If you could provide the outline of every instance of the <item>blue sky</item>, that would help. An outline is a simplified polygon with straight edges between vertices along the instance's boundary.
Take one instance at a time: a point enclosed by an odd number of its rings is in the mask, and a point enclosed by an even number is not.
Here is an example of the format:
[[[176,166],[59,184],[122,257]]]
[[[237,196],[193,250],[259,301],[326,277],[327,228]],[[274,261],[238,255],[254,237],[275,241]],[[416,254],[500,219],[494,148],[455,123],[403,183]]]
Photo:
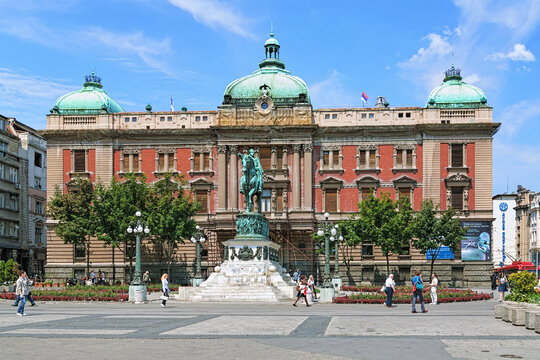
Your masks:
[[[224,89],[229,82],[256,69],[265,54],[262,45],[268,36],[271,20],[281,47],[281,58],[292,73],[303,78],[309,86],[314,107],[360,107],[362,91],[366,92],[372,105],[376,96],[385,95],[392,106],[424,106],[430,90],[442,81],[443,71],[453,63],[462,69],[464,80],[483,89],[494,112],[494,120],[503,124],[494,141],[494,193],[506,192],[515,190],[518,184],[540,192],[540,146],[536,138],[540,132],[539,43],[540,0],[508,1],[471,0],[433,1],[279,1],[265,2],[242,0],[93,0],[0,0],[0,41],[3,50],[0,56],[0,113],[17,119],[39,129],[46,128],[45,116],[59,95],[80,88],[93,60],[106,91],[128,111],[143,111],[148,102],[157,110],[168,110],[170,94],[177,108],[184,106],[191,110],[214,110],[221,102]]]

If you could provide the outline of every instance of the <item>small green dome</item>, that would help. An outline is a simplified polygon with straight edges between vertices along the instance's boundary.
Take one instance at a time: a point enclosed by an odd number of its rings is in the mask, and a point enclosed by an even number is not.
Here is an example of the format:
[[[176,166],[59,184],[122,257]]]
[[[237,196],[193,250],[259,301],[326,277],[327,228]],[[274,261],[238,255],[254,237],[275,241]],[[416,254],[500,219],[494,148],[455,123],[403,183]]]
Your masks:
[[[89,114],[112,113],[124,112],[123,108],[102,89],[101,79],[92,72],[92,74],[85,77],[84,87],[79,90],[64,95],[57,99],[51,112],[64,115],[77,114]]]
[[[442,84],[431,91],[427,102],[426,107],[431,108],[474,108],[483,106],[487,106],[487,100],[483,91],[477,87],[463,82],[460,73],[461,69],[455,69],[453,65],[450,69],[445,72],[446,75]]]
[[[226,88],[224,95],[224,104],[234,103],[239,104],[246,104],[254,102],[261,96],[265,94],[272,98],[275,104],[288,104],[298,102],[309,102],[309,93],[307,85],[301,78],[291,75],[289,71],[285,70],[285,64],[279,58],[279,44],[272,31],[270,37],[265,43],[265,59],[259,63],[260,69],[246,76],[240,78],[230,83]]]

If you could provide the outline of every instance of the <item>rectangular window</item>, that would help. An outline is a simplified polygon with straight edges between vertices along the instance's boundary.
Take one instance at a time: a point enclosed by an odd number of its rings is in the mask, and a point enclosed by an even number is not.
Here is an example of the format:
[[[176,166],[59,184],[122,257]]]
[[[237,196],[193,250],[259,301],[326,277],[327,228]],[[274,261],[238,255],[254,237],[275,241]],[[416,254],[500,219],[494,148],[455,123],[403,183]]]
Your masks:
[[[324,117],[326,119],[330,119],[330,114],[325,114]]]
[[[369,118],[374,118],[374,114],[373,113],[369,113]]]
[[[324,169],[330,169],[330,152],[328,151],[323,151],[323,155]]]
[[[34,154],[34,166],[41,168],[42,166],[42,154],[37,152],[35,153]]]
[[[42,189],[42,187],[41,178],[39,177],[34,177],[34,187],[38,189]]]
[[[403,113],[398,113],[398,118],[403,118]]]
[[[168,172],[172,172],[175,171],[174,164],[174,153],[169,153],[168,156]]]
[[[193,171],[197,172],[202,171],[201,167],[200,166],[200,161],[201,153],[194,153],[194,167]]]
[[[366,150],[360,150],[359,153],[359,167],[360,169],[364,169],[367,168],[366,163]]]
[[[158,171],[163,172],[165,168],[165,155],[164,153],[160,153],[159,155],[158,153],[158,167],[159,167]]]
[[[138,172],[140,171],[139,166],[139,154],[133,154],[133,172]]]
[[[200,213],[208,213],[208,209],[207,192],[206,190],[196,190],[195,193],[196,201],[201,203],[201,207],[199,208],[197,212]]]
[[[35,230],[35,242],[36,244],[40,244],[44,241],[42,241],[43,235],[43,228],[41,227],[37,227],[36,225]]]
[[[374,194],[373,193],[373,189],[371,188],[362,188],[361,191],[361,200],[363,201],[368,199],[370,195]]]
[[[202,119],[203,121],[207,121],[208,120],[208,116],[203,116]]]
[[[173,120],[172,116],[168,116],[167,119],[167,121],[171,122]]]
[[[18,211],[19,207],[19,199],[17,195],[10,195],[10,202],[9,206],[11,210]]]
[[[84,150],[75,150],[73,151],[74,161],[74,172],[86,172],[86,151]]]
[[[412,149],[408,149],[407,151],[406,149],[406,164],[407,168],[413,168],[413,151]]]
[[[363,243],[362,246],[362,256],[373,256],[373,245],[368,243]]]
[[[451,166],[454,167],[463,167],[463,144],[451,144]]]
[[[406,114],[406,118],[410,118],[411,117],[411,113],[409,112],[407,113]]]
[[[261,147],[259,150],[259,157],[263,170],[270,170],[271,168],[271,157],[272,153],[270,147]]]
[[[125,173],[126,173],[130,172],[129,168],[129,164],[130,158],[129,154],[123,154],[123,167],[122,171]]]
[[[10,166],[9,173],[9,180],[14,183],[18,183],[18,169],[16,168],[11,168]]]
[[[337,189],[326,189],[325,194],[325,211],[328,212],[337,212]]]
[[[165,117],[163,116],[161,116],[160,119],[161,122],[164,122],[165,121]]]
[[[75,245],[74,246],[74,257],[77,259],[83,259],[86,257],[85,254],[85,248],[83,244],[77,244]]]
[[[375,169],[376,167],[376,152],[373,150],[372,149],[369,153],[369,168],[371,169]]]
[[[130,122],[130,118],[129,117],[125,117],[125,122],[128,123]]]
[[[0,221],[0,235],[5,235],[5,223],[4,221]]]
[[[367,117],[367,114],[363,113],[362,115],[361,113],[361,118],[364,119]]]
[[[200,121],[200,116],[196,116],[195,119],[196,121]]]
[[[0,208],[5,208],[5,198],[7,194],[5,193],[0,193]]]
[[[271,190],[264,189],[261,198],[261,211],[264,212],[270,212],[271,210]]]
[[[41,201],[37,201],[36,199],[35,204],[35,213],[39,214],[43,214],[44,213],[43,208],[43,202]]]
[[[282,212],[283,210],[283,195],[282,191],[284,190],[279,190],[277,191],[276,200],[276,211],[278,212]]]
[[[137,117],[132,117],[132,122],[137,122]]]
[[[337,119],[337,114],[332,114],[332,119]]]
[[[459,210],[463,210],[463,187],[451,187],[451,206],[455,209]]]
[[[399,148],[396,152],[396,168],[403,168],[403,151],[400,149]]]
[[[409,188],[399,188],[398,191],[400,200],[402,198],[409,198],[410,200],[411,193],[411,189]]]

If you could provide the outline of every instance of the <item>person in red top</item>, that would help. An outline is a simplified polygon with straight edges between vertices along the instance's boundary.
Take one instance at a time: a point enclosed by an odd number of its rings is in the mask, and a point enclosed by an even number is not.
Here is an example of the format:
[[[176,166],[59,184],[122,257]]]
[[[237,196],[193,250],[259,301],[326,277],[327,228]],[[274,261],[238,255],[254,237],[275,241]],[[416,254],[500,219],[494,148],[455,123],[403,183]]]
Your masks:
[[[308,303],[307,296],[307,289],[308,287],[305,275],[301,275],[299,284],[298,284],[296,288],[297,292],[297,296],[295,301],[292,306],[297,306],[296,303],[301,299],[299,298],[304,298],[305,303],[309,308],[310,304]]]

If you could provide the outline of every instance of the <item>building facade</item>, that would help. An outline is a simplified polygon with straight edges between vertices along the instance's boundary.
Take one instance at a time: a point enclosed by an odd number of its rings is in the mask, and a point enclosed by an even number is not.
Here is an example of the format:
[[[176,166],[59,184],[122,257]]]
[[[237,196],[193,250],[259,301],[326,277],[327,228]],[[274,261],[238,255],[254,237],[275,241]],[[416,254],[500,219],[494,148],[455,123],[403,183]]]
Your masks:
[[[501,194],[493,197],[493,218],[494,216],[492,231],[492,259],[494,267],[499,267],[507,265],[511,265],[514,260],[515,262],[517,257],[516,248],[516,213],[515,209],[516,205],[517,194]]]
[[[357,209],[357,204],[371,194],[388,194],[393,200],[406,195],[417,211],[424,199],[431,199],[443,209],[453,205],[467,221],[490,224],[492,220],[492,138],[500,125],[492,122],[492,110],[481,90],[462,81],[459,69],[451,68],[446,72],[443,83],[431,92],[425,107],[392,107],[382,99],[372,108],[313,109],[308,88],[303,80],[290,74],[280,56],[280,45],[272,34],[265,44],[265,57],[258,70],[229,84],[226,88],[222,102],[215,111],[153,111],[149,104],[143,112],[126,112],[103,91],[100,79],[94,74],[87,77],[83,89],[59,98],[47,118],[47,128],[43,133],[48,142],[48,196],[52,195],[55,186],[62,186],[65,192],[75,177],[81,176],[106,183],[113,177],[122,178],[127,172],[144,173],[151,183],[167,172],[179,173],[186,178],[195,198],[203,204],[195,219],[205,230],[208,239],[203,252],[203,265],[209,273],[222,259],[222,242],[234,237],[236,215],[243,210],[243,202],[238,190],[242,167],[237,154],[255,148],[266,173],[261,208],[270,221],[271,239],[281,245],[280,258],[285,268],[300,268],[317,276],[321,260],[316,256],[313,235],[327,211],[332,221],[348,219]],[[364,244],[354,248],[342,248],[349,260],[340,269],[345,282],[379,281],[385,277],[385,260],[380,250],[371,244]],[[84,268],[84,260],[73,246],[64,244],[54,233],[54,221],[48,219],[47,272],[53,277],[64,278]],[[489,281],[488,272],[493,266],[490,260],[462,262],[459,250],[452,259],[438,261],[437,270],[444,281],[463,285]],[[427,265],[426,256],[409,246],[405,255],[392,256],[391,265],[399,281],[405,281],[413,271]],[[187,282],[193,270],[196,246],[187,243],[178,250],[176,266],[172,275],[173,281]],[[111,270],[111,249],[95,241],[91,256],[92,267]],[[143,251],[143,266],[157,274],[162,266]],[[123,259],[119,251],[115,259]]]
[[[45,193],[46,169],[45,165],[46,143],[37,131],[13,119],[0,116],[0,260],[15,259],[31,275],[43,275],[46,257],[45,216]],[[35,177],[41,179],[43,185],[40,189],[35,182]]]
[[[520,261],[528,261],[538,264],[537,254],[539,250],[538,241],[537,222],[540,217],[540,193],[536,193],[523,187],[518,186],[516,206],[515,208],[516,218],[516,258]]]

